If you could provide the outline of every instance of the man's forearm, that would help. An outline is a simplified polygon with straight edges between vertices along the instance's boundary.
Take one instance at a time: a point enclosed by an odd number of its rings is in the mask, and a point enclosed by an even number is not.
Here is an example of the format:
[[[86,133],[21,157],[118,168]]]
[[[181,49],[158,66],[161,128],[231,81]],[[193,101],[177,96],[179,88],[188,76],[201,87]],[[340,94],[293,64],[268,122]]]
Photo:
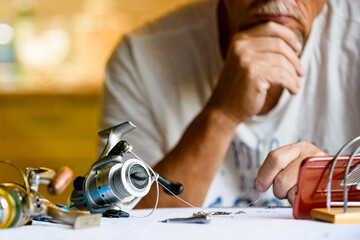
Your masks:
[[[161,162],[155,166],[154,170],[166,178],[182,183],[184,187],[184,191],[181,195],[182,198],[194,205],[201,206],[204,200],[209,187],[220,165],[223,160],[237,125],[228,119],[220,112],[206,107],[193,121],[188,127],[180,140],[173,150],[167,154]],[[166,207],[185,206],[179,200],[171,196],[168,196],[161,191],[160,196],[159,207]],[[150,207],[154,205],[155,193],[154,188],[149,195],[140,202],[140,207]]]

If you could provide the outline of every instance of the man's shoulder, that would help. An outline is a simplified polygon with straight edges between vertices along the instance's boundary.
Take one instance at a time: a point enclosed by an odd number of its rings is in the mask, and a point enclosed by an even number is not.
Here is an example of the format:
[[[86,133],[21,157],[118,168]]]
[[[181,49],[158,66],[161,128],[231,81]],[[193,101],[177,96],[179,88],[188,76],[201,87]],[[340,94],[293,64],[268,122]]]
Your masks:
[[[141,52],[142,58],[146,55],[151,55],[166,51],[167,54],[173,50],[179,51],[180,48],[187,49],[185,42],[191,41],[192,45],[202,45],[206,42],[212,41],[214,35],[216,20],[216,7],[219,0],[196,0],[181,6],[180,6],[153,20],[122,36],[122,37],[116,46],[110,59],[116,56],[122,55],[123,51],[127,52],[134,57],[134,52]]]
[[[162,36],[168,34],[172,34],[179,31],[184,31],[184,29],[190,30],[197,27],[196,25],[209,23],[209,21],[213,21],[215,16],[214,6],[219,0],[196,0],[196,1],[188,3],[187,4],[178,6],[164,14],[144,24],[126,35],[126,37],[133,39],[137,39],[147,37],[152,37],[158,35]]]

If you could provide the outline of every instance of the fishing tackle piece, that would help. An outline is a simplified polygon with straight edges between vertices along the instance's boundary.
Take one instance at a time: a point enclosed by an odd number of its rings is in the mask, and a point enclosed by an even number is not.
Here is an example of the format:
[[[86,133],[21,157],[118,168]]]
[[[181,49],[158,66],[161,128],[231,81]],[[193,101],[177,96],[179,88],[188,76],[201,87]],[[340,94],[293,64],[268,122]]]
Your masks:
[[[73,183],[74,189],[69,200],[69,207],[81,210],[88,210],[92,213],[102,213],[104,217],[128,217],[129,213],[144,196],[148,193],[153,182],[158,181],[160,185],[164,186],[164,190],[167,194],[178,195],[183,191],[183,186],[179,183],[173,183],[163,178],[156,173],[143,161],[132,152],[132,146],[127,142],[121,139],[123,135],[136,128],[131,122],[125,122],[121,124],[99,132],[99,136],[103,138],[107,138],[107,143],[102,153],[97,161],[92,165],[90,170],[85,177],[80,176],[75,179]]]
[[[16,227],[31,224],[33,220],[43,218],[50,222],[61,223],[71,225],[75,228],[82,228],[100,225],[100,219],[101,215],[92,215],[88,213],[76,211],[67,211],[62,209],[41,196],[37,191],[40,183],[48,184],[48,189],[51,194],[60,194],[67,186],[71,181],[73,173],[71,169],[67,167],[61,168],[56,175],[54,170],[47,168],[26,168],[26,175],[21,169],[11,162],[1,160],[0,163],[11,165],[21,173],[24,182],[23,184],[12,182],[0,184],[0,229]]]

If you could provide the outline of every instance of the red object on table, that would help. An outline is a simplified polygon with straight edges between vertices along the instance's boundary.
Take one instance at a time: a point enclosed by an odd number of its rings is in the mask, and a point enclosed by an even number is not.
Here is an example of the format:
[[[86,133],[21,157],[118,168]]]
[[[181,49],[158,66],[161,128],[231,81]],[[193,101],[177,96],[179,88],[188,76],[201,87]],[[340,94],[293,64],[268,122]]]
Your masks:
[[[310,211],[314,208],[326,208],[327,189],[328,179],[334,156],[328,156],[324,157],[309,157],[302,162],[297,183],[298,187],[295,198],[293,209],[293,216],[297,219],[311,219]],[[343,187],[341,184],[343,180],[347,164],[350,156],[342,156],[338,158],[336,166],[334,170],[331,188],[331,202],[343,202]],[[346,187],[348,190],[348,202],[355,201],[360,202],[360,190],[356,189],[356,185]],[[353,160],[349,173],[360,163],[360,156],[356,156]]]

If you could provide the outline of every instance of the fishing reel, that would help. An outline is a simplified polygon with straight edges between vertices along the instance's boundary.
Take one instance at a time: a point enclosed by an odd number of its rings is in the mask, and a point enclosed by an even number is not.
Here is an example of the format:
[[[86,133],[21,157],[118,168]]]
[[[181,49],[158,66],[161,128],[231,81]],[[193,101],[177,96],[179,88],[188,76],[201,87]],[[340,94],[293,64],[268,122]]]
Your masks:
[[[72,178],[73,173],[71,169],[67,167],[63,167],[56,175],[54,170],[47,168],[26,168],[26,174],[14,164],[8,161],[0,161],[0,163],[8,164],[16,168],[21,174],[25,183],[23,184],[12,182],[0,184],[0,229],[16,227],[32,224],[32,220],[43,218],[50,222],[67,224],[71,225],[75,228],[80,228],[99,225],[101,216],[91,215],[92,214],[73,211],[67,211],[57,206],[41,196],[37,191],[40,183],[48,184],[48,189],[51,194],[59,194],[65,189]]]
[[[92,166],[88,174],[84,177],[77,177],[73,183],[74,189],[69,200],[69,207],[81,210],[87,209],[92,213],[102,213],[104,217],[128,217],[129,213],[144,196],[148,193],[153,182],[157,181],[164,187],[164,191],[170,195],[179,195],[183,190],[182,184],[171,182],[163,178],[156,173],[143,161],[132,152],[132,145],[121,139],[123,135],[136,128],[131,122],[125,122],[121,124],[99,132],[99,136],[108,139],[104,149],[98,160]]]

